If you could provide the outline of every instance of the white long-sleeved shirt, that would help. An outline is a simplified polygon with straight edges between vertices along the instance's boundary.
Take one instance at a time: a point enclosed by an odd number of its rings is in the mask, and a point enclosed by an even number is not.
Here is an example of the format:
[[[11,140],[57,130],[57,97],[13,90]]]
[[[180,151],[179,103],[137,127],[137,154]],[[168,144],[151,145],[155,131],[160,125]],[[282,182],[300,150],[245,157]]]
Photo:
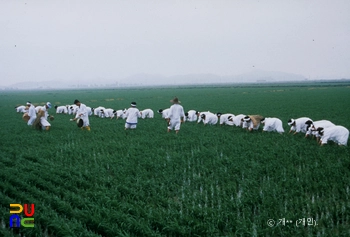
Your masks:
[[[235,124],[233,122],[228,120],[229,115],[230,116],[233,118],[235,117],[234,114],[222,114],[220,115],[220,119],[219,121],[220,125],[224,124],[232,126]]]
[[[249,121],[243,121],[242,128],[247,128],[251,130],[251,129],[256,130],[258,130],[260,125],[260,123],[258,123],[258,125],[254,127],[254,125],[252,121],[251,120]]]
[[[91,116],[93,114],[92,109],[91,107],[86,107],[88,115],[89,116]]]
[[[169,107],[168,109],[164,109],[162,112],[162,118],[164,118],[164,119],[168,117],[169,117],[168,114],[170,111]]]
[[[48,111],[45,105],[38,111],[41,112],[39,111],[44,111],[44,116],[40,118],[40,122],[43,127],[50,126],[52,125],[47,121],[48,117],[49,116]]]
[[[57,113],[62,113],[67,114],[68,112],[67,107],[65,106],[58,106],[56,109],[56,113],[59,114]]]
[[[247,115],[242,114],[238,114],[240,115],[236,115],[233,119],[233,122],[235,126],[241,127],[243,123],[243,122],[240,120],[246,116]]]
[[[102,110],[104,111],[104,114],[106,118],[113,118],[114,116],[113,110],[114,112],[114,110],[110,108]]]
[[[320,120],[318,121],[313,122],[311,126],[308,129],[306,133],[306,135],[312,135],[310,134],[317,136],[315,137],[319,137],[319,133],[316,131],[318,127],[326,128],[335,126],[336,125],[331,122],[327,120]]]
[[[36,118],[37,117],[36,112],[37,114],[36,109],[34,105],[30,105],[28,112],[28,114],[30,117],[31,118]]]
[[[206,124],[214,125],[218,122],[218,118],[215,114],[208,112],[210,113],[207,113],[204,120],[203,121],[203,122],[206,126]]]
[[[260,120],[256,122],[258,122],[258,123],[254,125],[254,123],[252,119],[249,120],[251,121],[243,121],[242,128],[248,128],[250,130],[258,130],[260,126]],[[248,117],[252,118],[254,116],[260,116],[258,115],[251,115]]]
[[[115,113],[117,117],[117,119],[120,118],[125,119],[126,118],[125,115],[126,110],[117,110]]]
[[[283,133],[284,132],[283,125],[281,120],[277,118],[265,118],[265,121],[263,131],[275,131],[281,133]]]
[[[45,106],[36,106],[35,109],[36,113],[37,113]]]
[[[74,105],[69,105],[67,109],[68,109],[68,114],[72,114],[75,115],[78,109],[77,107],[79,107],[77,105],[73,104]]]
[[[23,113],[27,112],[26,107],[27,106],[22,106],[24,105],[16,107],[16,111],[19,113]]]
[[[47,119],[49,115],[47,110],[46,106],[42,106],[42,108],[40,110],[45,112],[44,118]]]
[[[81,103],[80,102],[80,106],[77,106],[76,115],[75,113],[75,118],[81,118],[83,121],[83,127],[89,126],[90,125],[89,122],[89,117],[87,108],[85,104]]]
[[[142,117],[142,119],[148,118],[152,118],[154,117],[154,113],[153,110],[149,109],[145,109],[141,111]]]
[[[307,125],[304,123],[309,120],[313,120],[307,117],[300,117],[302,118],[295,119],[295,126],[291,126],[290,130],[292,131],[305,133],[307,132],[306,128],[307,130]]]
[[[196,111],[194,110],[189,110],[188,113],[188,115],[184,121],[186,121],[193,122],[197,120],[197,118]]]
[[[324,132],[322,137],[321,135],[321,143],[326,145],[329,140],[333,141],[339,145],[347,145],[347,143],[349,135],[349,130],[346,128],[342,126],[334,126],[332,127],[324,128]]]
[[[185,116],[184,114],[184,110],[182,106],[178,104],[173,104],[170,108],[167,117],[164,118],[168,119],[169,117],[170,121],[175,121],[173,122],[179,121],[182,119],[180,118]]]
[[[206,112],[200,112],[198,118],[197,123],[200,123],[202,120],[201,115],[204,114],[206,115],[211,113],[208,111]]]
[[[126,122],[127,123],[133,125],[133,124],[137,124],[138,120],[141,116],[140,112],[137,108],[133,107],[131,107],[125,112]]]
[[[77,106],[76,115],[75,113],[75,118],[80,118],[85,119],[83,118],[88,118],[88,113],[87,108],[85,104],[80,103],[80,106]]]
[[[100,106],[94,109],[94,115],[99,116],[100,116],[101,110],[104,110],[105,108]]]

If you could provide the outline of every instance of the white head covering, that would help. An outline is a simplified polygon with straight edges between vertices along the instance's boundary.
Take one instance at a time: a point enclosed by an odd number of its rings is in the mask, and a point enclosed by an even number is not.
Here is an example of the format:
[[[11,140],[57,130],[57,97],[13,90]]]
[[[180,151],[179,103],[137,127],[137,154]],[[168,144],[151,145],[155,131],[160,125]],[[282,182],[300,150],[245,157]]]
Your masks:
[[[247,118],[243,118],[243,120],[247,122],[251,120],[251,118],[249,117]]]
[[[290,126],[296,121],[293,119],[290,120],[292,121],[287,124]]]
[[[52,103],[48,102],[45,104],[49,107],[47,108],[51,108],[51,104]]]

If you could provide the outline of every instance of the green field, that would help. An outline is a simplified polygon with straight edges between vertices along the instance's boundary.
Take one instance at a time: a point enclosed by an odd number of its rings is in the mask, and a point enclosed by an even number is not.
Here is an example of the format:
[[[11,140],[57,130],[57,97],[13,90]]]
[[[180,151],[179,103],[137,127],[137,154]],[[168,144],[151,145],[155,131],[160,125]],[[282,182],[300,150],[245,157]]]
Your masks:
[[[313,139],[305,139],[303,134],[290,135],[287,119],[307,116],[315,120],[326,119],[350,129],[350,84],[316,85],[247,86],[117,89],[54,91],[0,92],[1,126],[0,149],[0,236],[55,236],[263,236],[350,236],[350,148],[331,143],[321,148]],[[129,106],[131,101],[136,101],[139,109],[151,108],[155,111],[169,107],[173,96],[178,96],[185,110],[193,110],[240,114],[260,114],[266,117],[277,117],[282,120],[286,134],[254,132],[249,133],[241,128],[226,126],[203,126],[203,124],[189,123],[182,124],[179,134],[166,132],[166,123],[157,112],[154,119],[139,120],[137,130],[124,132],[124,120],[113,120],[90,117],[91,131],[81,131],[74,123],[68,121],[72,116],[61,114],[56,115],[53,108],[48,111],[56,116],[50,131],[38,131],[28,127],[13,107],[28,101],[39,104],[49,101],[54,105],[72,104],[75,98],[92,107],[103,106],[107,108],[122,109]],[[35,203],[35,227],[14,229],[9,228],[9,203]],[[313,225],[302,225],[298,220],[304,218],[313,218]],[[282,217],[294,223],[276,224]],[[269,220],[275,221],[272,228],[267,224]]]

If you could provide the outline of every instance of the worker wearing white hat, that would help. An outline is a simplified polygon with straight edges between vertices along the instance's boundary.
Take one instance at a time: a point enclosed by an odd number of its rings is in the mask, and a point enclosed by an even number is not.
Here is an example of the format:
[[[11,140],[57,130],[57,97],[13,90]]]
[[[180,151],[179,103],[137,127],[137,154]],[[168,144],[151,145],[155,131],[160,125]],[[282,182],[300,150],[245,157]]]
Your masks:
[[[37,116],[36,114],[35,107],[29,100],[26,104],[28,107],[29,105],[28,114],[28,115],[30,118],[27,123],[29,126],[33,125],[34,122]]]
[[[114,114],[117,120],[119,118],[125,119],[125,115],[126,109],[122,110],[118,110],[114,112]]]
[[[44,116],[41,117],[40,120],[41,125],[43,130],[49,130],[51,125],[47,120],[48,116],[49,118],[48,109],[52,108],[51,107],[51,103],[49,102],[48,102],[43,106],[42,107],[39,112],[42,111],[44,112]]]
[[[259,129],[260,123],[261,121],[264,117],[260,115],[248,115],[241,119],[243,123],[242,126],[242,128],[246,128],[248,131],[257,130]]]
[[[294,135],[300,132],[305,133],[307,132],[307,127],[309,126],[305,123],[309,120],[311,120],[311,121],[313,120],[307,117],[302,117],[297,119],[290,118],[292,119],[288,120],[288,125],[291,126],[289,133],[292,133],[290,132],[295,131],[293,135]]]
[[[333,141],[339,145],[347,145],[347,143],[349,136],[349,130],[346,128],[342,126],[334,126],[332,127],[324,128],[320,127],[317,129],[320,135],[321,136],[320,141],[321,146],[325,144],[327,144],[328,141]]]
[[[263,132],[266,131],[270,132],[271,131],[275,131],[281,134],[285,133],[284,132],[283,125],[281,120],[277,118],[262,118],[260,122],[264,125]]]
[[[234,125],[233,121],[229,120],[229,118],[232,118],[236,115],[228,113],[227,114],[217,113],[217,117],[219,118],[219,124],[222,125],[228,125],[232,126]]]
[[[218,117],[214,114],[210,112],[205,112],[201,114],[201,120],[203,120],[203,124],[205,125],[207,124],[212,125],[216,125],[218,121]]]
[[[126,121],[125,126],[125,130],[130,129],[136,129],[138,120],[141,116],[141,115],[140,111],[136,108],[136,102],[132,102],[131,105],[131,106],[125,113]]]
[[[166,109],[162,110],[164,109],[160,109],[156,112],[162,114],[162,118],[166,119],[164,118],[168,117],[168,115],[170,111],[170,109],[168,108]]]
[[[197,112],[194,110],[189,110],[189,111],[185,113],[185,117],[184,121],[193,122],[195,122],[197,119]]]
[[[198,124],[203,120],[204,123],[204,120],[202,118],[203,113],[204,115],[213,114],[209,111],[205,112],[201,112],[197,111],[196,114],[198,118],[197,123]]]
[[[307,120],[305,124],[307,125],[307,131],[305,135],[305,137],[307,137],[312,134],[315,138],[316,136],[317,141],[319,141],[319,137],[320,137],[319,133],[317,132],[317,128],[319,127],[326,128],[335,126],[336,125],[327,120],[323,120],[315,121]]]
[[[75,115],[77,110],[77,106],[74,104],[70,105],[67,105],[67,110],[69,115],[73,114],[74,115]]]
[[[232,122],[233,122],[234,125],[238,127],[241,127],[243,125],[243,121],[241,120],[247,115],[242,114],[238,114],[240,115],[232,116],[230,117],[229,115],[228,120]]]

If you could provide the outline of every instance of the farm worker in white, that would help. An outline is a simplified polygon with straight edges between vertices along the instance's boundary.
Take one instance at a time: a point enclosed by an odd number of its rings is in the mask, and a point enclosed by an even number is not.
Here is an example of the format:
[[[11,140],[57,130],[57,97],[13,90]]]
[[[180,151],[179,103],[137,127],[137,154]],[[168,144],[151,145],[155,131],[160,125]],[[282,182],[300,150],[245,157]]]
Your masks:
[[[110,108],[102,110],[104,114],[105,117],[108,118],[113,118],[114,117],[114,113],[115,111],[113,109]]]
[[[233,122],[234,125],[238,127],[241,127],[243,125],[243,121],[242,119],[247,115],[240,114],[232,117],[228,117],[229,121]]]
[[[307,132],[307,124],[304,124],[309,120],[313,120],[307,117],[302,117],[300,118],[294,120],[292,117],[289,121],[288,119],[288,125],[291,126],[289,133],[292,133],[290,132],[295,131],[293,135],[294,135],[300,132],[305,133]]]
[[[203,119],[202,118],[203,113],[204,115],[211,114],[209,111],[205,112],[201,112],[197,111],[196,114],[198,117],[197,124],[201,122]]]
[[[284,132],[283,125],[281,120],[277,118],[264,118],[259,121],[263,124],[264,124],[263,132],[266,131],[270,132],[271,131],[275,131],[281,134],[285,133]]]
[[[70,120],[70,121],[74,121],[78,119],[79,118],[83,120],[83,126],[81,127],[82,131],[84,128],[89,131],[90,131],[90,129],[89,118],[87,109],[86,105],[81,103],[80,101],[76,99],[74,102],[74,103],[77,107],[77,110],[75,118]]]
[[[43,110],[44,114],[45,115],[41,116],[40,121],[41,126],[43,130],[49,130],[51,126],[51,125],[47,120],[48,116],[49,118],[48,109],[51,108],[51,104],[52,103],[48,102],[40,109],[39,114],[41,110],[42,112]]]
[[[309,120],[304,123],[307,125],[307,131],[305,137],[307,137],[312,134],[313,135],[316,137],[317,141],[319,141],[319,137],[320,137],[319,133],[317,132],[317,128],[319,127],[326,128],[335,126],[336,125],[327,120],[321,120],[313,122],[312,120]]]
[[[62,113],[67,114],[68,112],[67,107],[65,106],[57,106],[57,104],[54,108],[56,109],[56,114]]]
[[[177,135],[178,131],[179,133],[181,122],[183,121],[184,117],[185,116],[183,107],[179,104],[181,103],[176,96],[173,100],[171,100],[169,101],[173,104],[170,108],[170,110],[166,118],[168,121],[168,129],[167,131],[169,132],[174,129]]]
[[[229,120],[229,116],[230,118],[235,116],[233,115],[235,114],[227,114],[217,113],[217,117],[219,118],[219,124],[222,125],[228,125],[233,126],[234,124],[233,122]]]
[[[18,114],[19,113],[24,113],[28,112],[27,109],[27,107],[23,105],[16,107],[15,108]]]
[[[116,113],[114,113],[116,117],[116,119],[120,118],[125,119],[125,115],[126,109],[122,110],[118,110],[114,112]]]
[[[101,118],[105,118],[104,109],[101,109],[98,116]]]
[[[260,125],[260,122],[264,117],[260,115],[247,115],[249,116],[245,116],[242,120],[243,120],[243,123],[242,128],[245,128],[250,131],[254,130],[258,130]]]
[[[73,105],[69,105],[68,108],[68,114],[72,114],[75,115],[77,110],[77,106],[75,104]]]
[[[347,143],[349,135],[349,130],[346,128],[342,126],[334,126],[332,127],[324,128],[320,127],[317,129],[321,137],[320,142],[321,146],[325,144],[330,140],[333,141],[339,145],[347,145]]]
[[[169,108],[164,110],[163,109],[159,109],[157,112],[161,114],[162,114],[162,118],[166,119],[164,118],[168,117],[168,112],[169,114],[170,110]]]
[[[140,112],[136,107],[136,102],[132,102],[131,105],[131,107],[126,111],[125,116],[126,117],[125,130],[130,129],[136,129],[138,120],[141,116]]]
[[[206,125],[206,124],[213,125],[217,124],[218,120],[218,117],[214,114],[209,112],[205,112],[201,114],[201,120],[203,120],[203,124]]]
[[[197,112],[194,110],[189,110],[189,111],[185,113],[185,117],[184,122],[187,121],[191,122],[195,122],[197,119]]]
[[[105,109],[106,108],[100,106],[94,109],[94,115],[96,116],[100,116],[101,110]]]
[[[31,126],[34,122],[37,116],[36,113],[35,106],[29,101],[25,104],[27,104],[28,107],[29,105],[28,115],[30,118],[27,123],[27,125]]]
[[[36,113],[37,113],[45,106],[36,106],[35,109]]]
[[[88,115],[89,116],[91,116],[93,113],[93,108],[90,107],[86,107]]]
[[[153,110],[149,109],[144,109],[146,110],[142,110],[141,113],[140,111],[142,119],[148,118],[152,118],[154,117],[154,113]]]

